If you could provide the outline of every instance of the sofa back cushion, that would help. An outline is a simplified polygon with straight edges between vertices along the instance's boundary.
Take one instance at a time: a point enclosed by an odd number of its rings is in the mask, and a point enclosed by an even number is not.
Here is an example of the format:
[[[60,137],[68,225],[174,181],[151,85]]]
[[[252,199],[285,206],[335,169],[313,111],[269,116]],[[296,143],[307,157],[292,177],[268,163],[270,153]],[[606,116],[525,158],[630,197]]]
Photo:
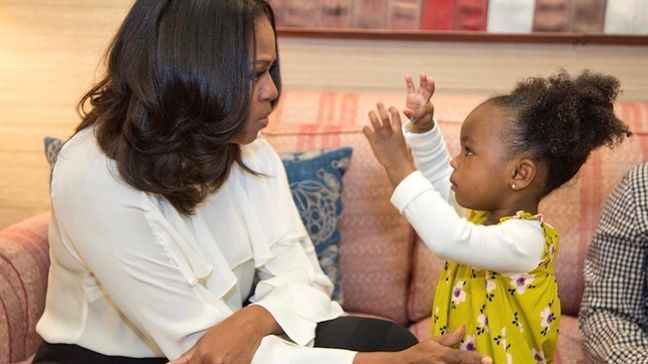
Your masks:
[[[343,209],[341,225],[340,266],[343,294],[343,305],[346,311],[380,316],[404,323],[408,322],[405,308],[408,295],[412,241],[410,227],[388,201],[391,191],[390,185],[382,168],[375,160],[361,131],[367,120],[367,112],[376,101],[383,99],[383,95],[348,93],[284,92],[277,108],[272,114],[269,127],[264,131],[264,135],[279,153],[346,146],[353,148],[353,156],[344,178]]]
[[[545,198],[540,205],[540,211],[544,216],[544,220],[559,230],[560,242],[555,271],[557,277],[563,314],[574,315],[578,313],[584,286],[582,270],[585,256],[591,239],[598,223],[604,201],[627,170],[648,159],[648,103],[619,102],[615,106],[617,115],[628,124],[634,135],[615,149],[601,148],[593,153],[574,179]],[[436,284],[443,262],[428,251],[420,240],[416,236],[414,245],[413,266],[408,312],[410,320],[415,321],[429,317]],[[444,136],[452,153],[458,152],[457,137],[463,118],[452,120],[442,120],[441,125]],[[474,103],[467,99],[464,104],[455,103],[457,115],[465,117]],[[447,106],[437,101],[435,109],[440,110]]]
[[[380,100],[387,106],[404,107],[405,93],[353,92],[284,92],[277,108],[271,116],[270,126],[263,133],[279,153],[345,146],[351,146],[354,151],[350,166],[344,177],[345,190],[343,195],[344,209],[341,226],[342,240],[340,258],[344,303],[346,311],[377,315],[403,323],[411,321],[406,309],[410,306],[410,283],[412,276],[412,259],[414,255],[413,233],[406,221],[389,202],[392,190],[384,171],[375,159],[361,131],[368,122],[367,114]],[[455,128],[449,128],[449,144],[457,142],[460,123],[471,109],[485,99],[478,95],[435,95],[435,104],[444,106],[437,109],[436,115],[439,120],[451,120]],[[426,280],[420,284],[432,291],[436,280]],[[431,298],[424,303],[429,314]]]

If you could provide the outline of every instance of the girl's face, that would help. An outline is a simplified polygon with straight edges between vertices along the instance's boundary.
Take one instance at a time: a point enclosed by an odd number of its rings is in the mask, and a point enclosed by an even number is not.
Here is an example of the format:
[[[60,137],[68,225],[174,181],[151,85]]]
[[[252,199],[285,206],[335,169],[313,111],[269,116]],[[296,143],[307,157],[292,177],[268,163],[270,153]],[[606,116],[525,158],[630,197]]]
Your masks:
[[[510,163],[509,153],[504,138],[504,130],[513,116],[510,110],[487,102],[478,106],[467,117],[462,126],[460,139],[461,145],[461,152],[451,160],[451,165],[454,170],[450,178],[456,200],[461,206],[472,209],[492,212],[505,208],[504,204],[507,196],[511,194],[510,177]]]
[[[257,20],[255,26],[256,48],[256,59],[253,65],[251,65],[254,76],[248,116],[243,130],[234,138],[233,142],[239,144],[246,144],[250,143],[256,139],[260,130],[264,128],[268,125],[268,117],[272,110],[272,103],[278,96],[278,91],[269,71],[275,64],[277,58],[275,34],[269,20],[264,16]]]

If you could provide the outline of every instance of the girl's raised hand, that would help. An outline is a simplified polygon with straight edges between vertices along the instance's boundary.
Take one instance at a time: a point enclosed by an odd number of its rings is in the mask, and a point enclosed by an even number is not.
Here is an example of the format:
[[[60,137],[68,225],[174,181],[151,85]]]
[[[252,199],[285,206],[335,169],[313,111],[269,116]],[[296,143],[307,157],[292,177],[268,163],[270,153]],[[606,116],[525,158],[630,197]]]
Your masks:
[[[434,112],[434,106],[430,101],[435,89],[435,85],[432,78],[421,72],[419,76],[419,89],[416,88],[410,75],[405,75],[405,80],[407,92],[406,101],[406,108],[402,111],[413,123],[408,125],[410,131],[419,133],[431,130],[434,126],[433,116]]]
[[[363,127],[363,132],[370,144],[373,153],[377,160],[385,169],[394,188],[408,175],[415,170],[414,166],[401,129],[402,126],[399,111],[394,107],[390,107],[388,112],[382,103],[377,103],[377,111],[369,111],[370,126]]]

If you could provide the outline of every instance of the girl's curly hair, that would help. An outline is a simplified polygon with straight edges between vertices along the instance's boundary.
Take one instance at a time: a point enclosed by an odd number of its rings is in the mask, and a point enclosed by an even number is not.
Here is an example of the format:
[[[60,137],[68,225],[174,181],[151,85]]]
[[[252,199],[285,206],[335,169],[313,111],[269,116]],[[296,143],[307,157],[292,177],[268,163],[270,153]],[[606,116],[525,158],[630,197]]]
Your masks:
[[[620,85],[619,80],[612,76],[585,71],[575,78],[571,78],[567,72],[563,71],[547,78],[533,77],[520,82],[510,94],[491,98],[489,102],[513,109],[517,116],[507,132],[509,146],[514,153],[519,152],[527,153],[546,167],[543,195],[547,194],[569,181],[578,171],[593,150],[603,145],[614,147],[632,134],[627,127],[614,113],[613,104],[618,94]]]

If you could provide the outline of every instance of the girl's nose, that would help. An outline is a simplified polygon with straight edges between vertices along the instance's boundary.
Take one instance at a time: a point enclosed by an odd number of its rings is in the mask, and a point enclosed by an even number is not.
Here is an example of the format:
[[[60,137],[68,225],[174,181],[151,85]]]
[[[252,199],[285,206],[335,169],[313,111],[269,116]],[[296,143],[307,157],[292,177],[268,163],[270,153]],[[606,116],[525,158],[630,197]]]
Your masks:
[[[455,170],[457,169],[458,161],[458,154],[457,156],[453,157],[450,162],[450,166]]]

